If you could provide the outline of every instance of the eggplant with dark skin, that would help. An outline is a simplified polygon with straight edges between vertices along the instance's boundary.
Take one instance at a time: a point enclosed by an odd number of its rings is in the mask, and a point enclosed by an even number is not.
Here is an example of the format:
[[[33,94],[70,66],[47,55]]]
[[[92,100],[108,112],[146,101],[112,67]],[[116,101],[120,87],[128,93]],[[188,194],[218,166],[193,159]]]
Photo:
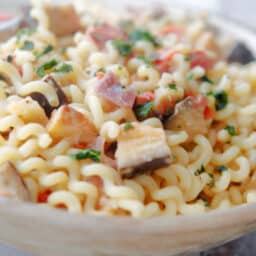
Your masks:
[[[55,89],[57,97],[58,97],[59,104],[56,106],[52,106],[49,102],[47,98],[42,93],[36,92],[30,94],[29,96],[34,100],[38,102],[40,106],[44,109],[45,113],[49,119],[54,110],[59,108],[60,106],[68,104],[68,102],[67,98],[65,94],[61,88],[52,76],[48,75],[43,81],[51,85]]]
[[[203,104],[198,104],[198,100],[196,98],[192,97],[188,97],[182,101],[177,104],[176,104],[174,112],[172,116],[167,120],[166,120],[164,125],[166,130],[179,131],[186,131],[189,137],[188,140],[189,141],[193,140],[194,137],[199,134],[206,134],[208,131],[209,122],[204,118],[204,110],[205,108]]]
[[[231,63],[238,63],[244,65],[248,64],[256,59],[252,52],[245,43],[241,42],[237,42],[234,47],[231,51],[228,57],[228,62]]]
[[[155,170],[168,165],[171,163],[171,152],[168,146],[166,136],[164,130],[160,128],[154,128],[150,126],[137,123],[132,123],[130,129],[122,129],[117,142],[117,148],[115,156],[117,162],[117,166],[123,178],[132,178],[138,175],[145,173],[149,173]]]

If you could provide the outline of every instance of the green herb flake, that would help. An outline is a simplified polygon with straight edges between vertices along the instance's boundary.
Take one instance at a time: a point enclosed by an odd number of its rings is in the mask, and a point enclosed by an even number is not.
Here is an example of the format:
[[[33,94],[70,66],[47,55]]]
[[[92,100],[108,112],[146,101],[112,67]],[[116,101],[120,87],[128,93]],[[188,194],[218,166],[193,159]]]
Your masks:
[[[144,40],[142,41],[147,41],[151,42],[154,46],[158,46],[160,45],[156,38],[149,32],[145,30],[136,30],[131,33],[130,32],[129,38],[134,42],[140,41]]]
[[[44,77],[46,73],[45,72],[49,70],[58,65],[58,62],[54,59],[50,61],[45,63],[37,68],[36,72],[39,77]]]
[[[147,57],[141,56],[137,56],[136,58],[142,61],[146,64],[150,66],[152,66],[152,64],[151,60],[146,58]]]
[[[208,173],[208,175],[211,180],[207,185],[211,188],[214,187],[215,183],[214,175],[212,173]]]
[[[68,73],[73,71],[73,69],[72,65],[65,63],[63,64],[59,67],[54,70],[55,73]]]
[[[153,106],[153,101],[150,101],[146,103],[141,105],[138,105],[136,109],[135,110],[136,116],[140,118],[146,118],[152,110]]]
[[[220,166],[217,168],[218,172],[222,173],[228,171],[228,168],[225,166]]]
[[[177,87],[175,83],[170,83],[172,84],[168,84],[168,88],[171,90],[177,90]]]
[[[194,173],[196,177],[197,176],[198,176],[205,172],[205,167],[202,165],[200,169],[199,169]]]
[[[228,125],[225,129],[229,134],[231,136],[236,136],[236,130],[234,126],[230,125]]]
[[[132,123],[128,122],[124,125],[124,130],[126,131],[132,129],[133,127]]]
[[[17,41],[19,42],[23,36],[28,36],[33,35],[36,31],[36,29],[32,28],[26,28],[19,30],[17,33],[16,38],[17,36]]]
[[[210,91],[212,92],[209,92],[205,95],[209,97],[214,97],[215,99],[215,95],[214,92]]]
[[[188,62],[192,60],[191,59],[189,56],[185,56],[184,59],[184,61]]]
[[[215,101],[216,99],[215,107],[217,111],[221,111],[221,110],[225,109],[228,103],[228,96],[226,92],[224,91],[220,91],[215,93],[214,92]]]
[[[81,160],[90,159],[96,162],[100,162],[100,158],[101,154],[100,152],[95,150],[90,149],[88,150],[82,150],[75,154],[71,155],[72,158],[76,160]]]
[[[21,48],[21,50],[30,51],[34,49],[34,43],[32,41],[26,40]]]
[[[132,44],[118,40],[116,40],[112,41],[113,44],[122,56],[126,57],[132,54],[132,48],[133,48]]]
[[[214,82],[210,79],[209,78],[209,77],[205,75],[205,77],[204,75],[201,79],[201,81],[206,82],[210,84],[214,84]]]
[[[13,61],[13,56],[12,55],[8,55],[7,58],[7,62],[12,63]]]
[[[36,55],[37,60],[38,59],[47,54],[51,52],[52,50],[53,52],[54,47],[51,45],[47,45],[43,50],[42,52]]]
[[[194,80],[194,74],[192,73],[190,73],[187,78],[187,80],[191,81]]]

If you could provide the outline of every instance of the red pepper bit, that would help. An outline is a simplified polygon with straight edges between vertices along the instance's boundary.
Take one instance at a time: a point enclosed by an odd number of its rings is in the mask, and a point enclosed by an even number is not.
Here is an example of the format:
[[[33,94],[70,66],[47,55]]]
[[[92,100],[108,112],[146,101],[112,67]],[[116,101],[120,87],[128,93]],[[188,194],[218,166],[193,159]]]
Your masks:
[[[138,96],[137,96],[136,100],[136,104],[141,105],[154,100],[155,98],[155,96],[153,92],[149,91],[147,92],[145,92],[141,94]]]
[[[47,203],[48,199],[48,198],[52,192],[51,190],[46,190],[44,191],[39,193],[38,195],[37,202],[40,203]]]

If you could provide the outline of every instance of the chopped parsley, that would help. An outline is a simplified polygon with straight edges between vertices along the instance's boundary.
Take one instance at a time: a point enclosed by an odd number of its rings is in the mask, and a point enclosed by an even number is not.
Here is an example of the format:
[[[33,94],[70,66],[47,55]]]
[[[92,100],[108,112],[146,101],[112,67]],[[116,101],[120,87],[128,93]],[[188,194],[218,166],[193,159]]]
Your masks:
[[[214,187],[215,182],[214,177],[215,176],[211,173],[208,173],[208,175],[211,180],[207,185],[212,188],[213,187]]]
[[[36,31],[36,29],[32,28],[26,28],[19,30],[17,33],[16,38],[17,36],[17,40],[18,42],[20,41],[22,37],[27,35],[28,36],[34,34]]]
[[[38,59],[43,56],[51,52],[54,48],[52,45],[47,45],[42,52],[36,55],[37,60]]]
[[[45,72],[53,68],[58,65],[58,62],[54,59],[50,61],[45,63],[37,68],[36,72],[39,77],[44,77],[46,73]]]
[[[91,149],[87,150],[82,150],[75,154],[74,154],[70,156],[76,160],[81,160],[90,159],[96,162],[100,162],[100,157],[101,153],[98,151]]]
[[[55,73],[68,73],[73,71],[73,69],[72,65],[65,63],[63,64],[59,67],[55,69],[54,70]]]
[[[192,60],[191,59],[189,56],[185,56],[184,59],[184,61],[188,62]]]
[[[194,173],[196,177],[197,176],[198,176],[205,172],[205,167],[202,165],[200,169],[199,169]]]
[[[26,40],[25,40],[22,47],[21,46],[21,50],[23,50],[30,51],[34,49],[34,43],[32,41]]]
[[[112,40],[113,44],[114,45],[121,55],[126,57],[132,54],[132,50],[133,46],[128,42],[124,42],[119,40],[115,40],[113,42]]]
[[[13,56],[12,55],[8,55],[7,58],[7,62],[12,63],[13,61]]]
[[[146,103],[141,105],[138,105],[135,110],[136,116],[140,118],[146,118],[152,110],[153,106],[153,101],[150,101]]]
[[[214,84],[214,82],[210,79],[209,78],[209,77],[205,75],[206,76],[204,76],[200,79],[204,82],[206,82],[210,84]]]
[[[124,130],[126,131],[132,129],[133,127],[132,123],[128,122],[124,125]]]
[[[221,111],[222,110],[227,106],[228,102],[228,96],[226,92],[224,91],[220,91],[215,93],[214,92],[215,101],[216,99],[215,107],[217,111]]]
[[[229,134],[231,136],[236,136],[236,130],[234,126],[230,125],[228,125],[225,129]]]
[[[168,88],[171,90],[177,90],[177,87],[175,83],[170,83],[172,84],[168,84]]]
[[[150,66],[152,66],[152,64],[151,60],[146,58],[147,57],[141,56],[137,56],[136,58],[143,61],[144,63]]]
[[[217,168],[218,172],[222,173],[229,170],[228,169],[226,166],[220,166]]]
[[[134,42],[140,41],[144,40],[142,41],[147,41],[151,42],[154,46],[159,46],[159,43],[155,37],[149,32],[145,30],[136,30],[132,32],[131,32],[129,36],[130,39]]]
[[[195,80],[194,79],[194,74],[192,73],[190,73],[187,78],[189,81]]]

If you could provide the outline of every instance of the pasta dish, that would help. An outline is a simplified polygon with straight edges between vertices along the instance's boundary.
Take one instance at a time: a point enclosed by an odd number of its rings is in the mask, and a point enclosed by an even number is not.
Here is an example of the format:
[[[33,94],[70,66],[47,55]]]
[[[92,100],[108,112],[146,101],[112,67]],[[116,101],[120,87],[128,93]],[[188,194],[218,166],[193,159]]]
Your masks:
[[[256,68],[253,55],[244,43],[232,40],[209,25],[204,15],[186,16],[175,16],[162,9],[151,11],[128,9],[122,14],[82,1],[33,1],[31,15],[37,21],[37,25],[20,29],[14,36],[0,44],[0,197],[41,204],[68,211],[87,214],[131,216],[137,218],[143,218],[164,215],[183,215],[204,213],[217,209],[224,209],[247,203],[256,202],[256,121]]]

